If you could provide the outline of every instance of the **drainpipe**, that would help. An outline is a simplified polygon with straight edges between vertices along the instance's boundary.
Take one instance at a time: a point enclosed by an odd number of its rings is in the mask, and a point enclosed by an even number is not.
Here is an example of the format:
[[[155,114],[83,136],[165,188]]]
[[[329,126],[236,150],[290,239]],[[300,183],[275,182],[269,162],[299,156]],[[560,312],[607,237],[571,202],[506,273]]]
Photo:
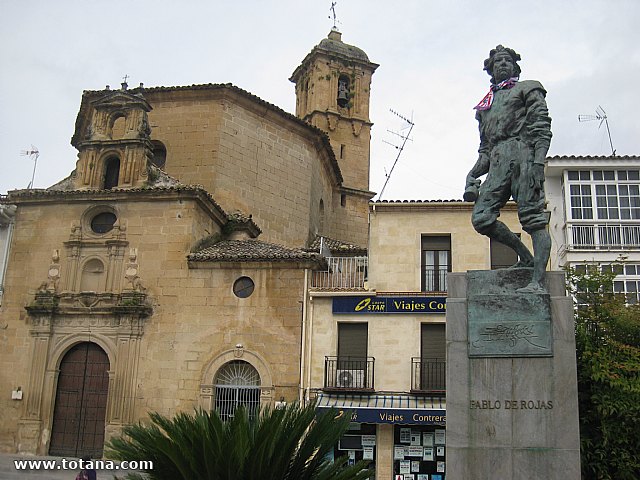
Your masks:
[[[308,306],[309,278],[309,270],[307,267],[304,272],[304,283],[303,294],[302,315],[301,344],[300,363],[300,375],[299,402],[300,406],[304,405],[305,382],[304,382],[306,366],[306,342],[307,344],[306,335],[307,311]]]

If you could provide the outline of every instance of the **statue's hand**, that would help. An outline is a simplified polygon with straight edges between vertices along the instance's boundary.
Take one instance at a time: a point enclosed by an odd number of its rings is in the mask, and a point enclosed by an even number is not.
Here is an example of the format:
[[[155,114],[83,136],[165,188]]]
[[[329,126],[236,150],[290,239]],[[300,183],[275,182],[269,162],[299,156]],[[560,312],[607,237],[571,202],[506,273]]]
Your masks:
[[[468,174],[466,180],[466,186],[465,191],[463,195],[463,200],[469,202],[475,202],[478,196],[478,188],[480,184],[480,180],[474,177],[470,174]]]
[[[473,176],[469,173],[466,178],[466,183],[465,187],[467,188],[471,186],[479,187],[481,182],[481,181]]]
[[[530,183],[530,187],[537,191],[541,190],[545,180],[544,173],[544,164],[534,163],[531,170],[531,175],[529,185]]]

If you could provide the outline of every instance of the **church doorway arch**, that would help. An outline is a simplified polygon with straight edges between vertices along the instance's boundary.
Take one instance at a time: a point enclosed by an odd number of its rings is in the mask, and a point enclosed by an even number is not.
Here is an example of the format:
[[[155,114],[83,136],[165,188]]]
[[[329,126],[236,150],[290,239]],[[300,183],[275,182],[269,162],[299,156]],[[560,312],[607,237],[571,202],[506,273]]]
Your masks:
[[[103,451],[106,412],[109,378],[108,372],[110,367],[108,356],[102,348],[93,342],[82,342],[72,347],[61,360],[56,393],[51,438],[49,450],[50,455],[81,457],[88,455],[94,458],[101,458]]]

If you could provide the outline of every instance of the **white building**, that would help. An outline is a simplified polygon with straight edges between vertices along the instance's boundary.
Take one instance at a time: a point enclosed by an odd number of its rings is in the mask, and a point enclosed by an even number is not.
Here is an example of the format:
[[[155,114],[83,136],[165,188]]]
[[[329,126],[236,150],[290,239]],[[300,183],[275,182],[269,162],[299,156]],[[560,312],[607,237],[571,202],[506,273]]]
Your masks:
[[[623,263],[615,280],[614,287],[616,291],[629,294],[629,301],[640,301],[640,156],[600,157],[555,156],[548,158],[546,174],[546,187],[548,207],[551,212],[550,230],[554,246],[551,258],[551,269],[594,263],[607,266],[617,260]]]

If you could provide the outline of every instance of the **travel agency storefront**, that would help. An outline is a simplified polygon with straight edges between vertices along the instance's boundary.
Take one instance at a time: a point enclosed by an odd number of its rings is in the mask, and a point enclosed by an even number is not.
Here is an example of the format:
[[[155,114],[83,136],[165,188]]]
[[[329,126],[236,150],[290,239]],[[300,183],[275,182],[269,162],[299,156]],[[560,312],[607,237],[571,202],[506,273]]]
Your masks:
[[[349,455],[349,461],[368,460],[375,479],[412,480],[444,480],[446,467],[445,341],[444,337],[445,297],[426,296],[422,294],[342,295],[332,292],[314,292],[310,294],[309,317],[305,332],[306,384],[310,386],[308,398],[315,399],[319,412],[332,408],[351,416],[352,424],[333,451],[335,456]]]

